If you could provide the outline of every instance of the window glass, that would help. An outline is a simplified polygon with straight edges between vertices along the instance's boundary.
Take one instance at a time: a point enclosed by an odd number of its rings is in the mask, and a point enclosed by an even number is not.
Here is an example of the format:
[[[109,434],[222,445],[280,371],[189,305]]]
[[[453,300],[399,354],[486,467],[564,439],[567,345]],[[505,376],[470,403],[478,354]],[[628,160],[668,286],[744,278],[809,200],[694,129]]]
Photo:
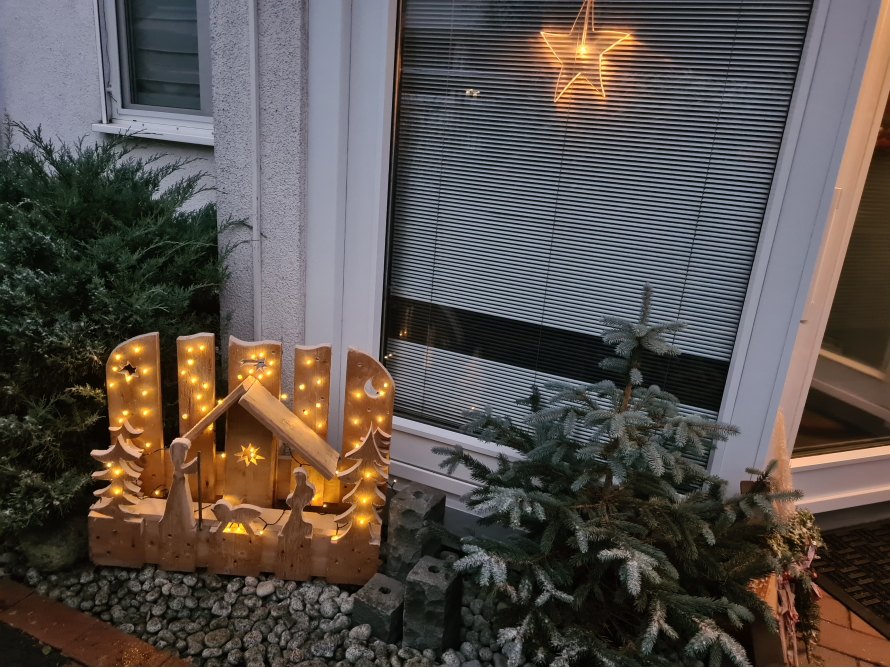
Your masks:
[[[129,104],[197,110],[201,108],[201,88],[200,84],[198,22],[196,0],[126,0],[125,11]]]
[[[683,318],[690,326],[675,340],[685,351],[679,358],[650,360],[645,379],[676,393],[684,405],[714,415],[719,409],[811,11],[809,0],[643,2],[638,0],[403,0],[390,211],[389,252],[383,355],[397,385],[398,414],[447,427],[458,426],[462,409],[489,404],[498,413],[522,417],[514,399],[528,395],[531,385],[559,379],[593,382],[607,375],[597,366],[609,350],[600,337],[602,315],[634,316],[644,281],[656,289],[655,318]]]

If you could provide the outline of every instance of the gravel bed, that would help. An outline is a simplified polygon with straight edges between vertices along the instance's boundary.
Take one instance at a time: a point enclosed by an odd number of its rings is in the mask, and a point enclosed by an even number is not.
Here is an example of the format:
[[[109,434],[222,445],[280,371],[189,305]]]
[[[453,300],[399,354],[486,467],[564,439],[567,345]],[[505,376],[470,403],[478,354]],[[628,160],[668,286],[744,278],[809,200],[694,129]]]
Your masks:
[[[370,625],[352,625],[353,594],[359,587],[329,585],[322,580],[301,583],[265,577],[231,577],[200,573],[171,573],[149,566],[139,569],[89,566],[74,571],[44,575],[32,568],[19,578],[43,594],[112,624],[162,650],[191,661],[196,666],[502,666],[508,665],[491,625],[492,609],[480,600],[471,584],[465,582],[462,615],[461,645],[438,656],[431,650],[420,651],[397,644],[387,644],[371,636]]]

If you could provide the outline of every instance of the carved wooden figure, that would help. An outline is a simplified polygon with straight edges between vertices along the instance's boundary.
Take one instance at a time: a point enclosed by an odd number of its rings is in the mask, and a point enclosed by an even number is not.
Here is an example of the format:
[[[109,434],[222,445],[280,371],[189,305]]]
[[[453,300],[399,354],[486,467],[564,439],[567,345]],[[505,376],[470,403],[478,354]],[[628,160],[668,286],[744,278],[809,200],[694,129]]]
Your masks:
[[[184,435],[216,406],[215,370],[215,336],[210,333],[201,333],[177,338],[177,348],[180,434]],[[192,437],[190,452],[193,458],[200,452],[202,456],[202,499],[213,499],[216,487],[215,474],[215,432],[212,423],[200,433]],[[197,495],[198,477],[194,476],[187,478],[193,499]],[[167,471],[168,479],[173,471]]]
[[[307,470],[301,467],[293,471],[294,489],[287,498],[287,502],[291,509],[291,513],[278,538],[276,577],[285,580],[308,581],[310,574],[313,524],[306,520],[303,510],[316,495],[316,487],[310,482]]]
[[[227,414],[225,451],[226,457],[226,494],[241,500],[245,503],[268,507],[272,506],[278,451],[277,438],[241,405],[234,405]],[[229,345],[229,392],[233,390],[247,378],[254,378],[277,399],[280,395],[281,343],[273,341],[246,342],[230,336]]]
[[[317,346],[295,346],[294,371],[293,411],[306,425],[312,429],[324,440],[328,440],[330,399],[330,386],[332,350],[329,343]],[[310,503],[315,506],[321,506],[326,503],[337,503],[340,499],[339,482],[335,479],[327,480],[312,467],[301,461],[294,466],[303,465],[308,472],[309,480],[317,489],[316,495]]]
[[[261,516],[262,509],[254,505],[246,504],[234,506],[227,500],[220,500],[210,508],[220,523],[211,530],[211,550],[209,572],[218,574],[247,576],[259,574],[262,548],[261,540],[262,530],[256,531],[251,523]]]
[[[147,494],[165,483],[163,454],[156,454],[163,449],[163,432],[161,403],[159,337],[156,332],[135,337],[117,346],[112,352],[106,364],[106,379],[110,428],[120,427],[126,420],[139,432],[138,436],[124,436],[132,439],[135,446],[143,450],[143,456],[139,463],[144,469],[141,478],[142,491]],[[112,432],[112,440],[116,440],[117,433]]]
[[[197,474],[197,456],[186,464],[184,460],[190,449],[191,444],[188,439],[178,438],[171,443],[169,461],[173,470],[172,481],[163,516],[159,524],[160,543],[159,548],[159,565],[162,570],[194,571],[196,566],[197,525],[192,504],[191,488],[186,479],[186,474]]]

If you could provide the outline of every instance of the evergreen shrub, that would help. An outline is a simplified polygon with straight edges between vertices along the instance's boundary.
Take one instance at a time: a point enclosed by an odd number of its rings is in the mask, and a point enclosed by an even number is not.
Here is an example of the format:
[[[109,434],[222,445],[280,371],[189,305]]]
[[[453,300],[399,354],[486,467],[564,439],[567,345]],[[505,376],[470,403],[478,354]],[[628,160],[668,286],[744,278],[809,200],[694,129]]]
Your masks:
[[[731,632],[761,616],[772,630],[776,625],[767,605],[748,589],[749,583],[781,569],[768,541],[780,527],[773,503],[800,498],[796,492],[769,493],[769,476],[753,470],[758,479],[749,494],[728,494],[727,483],[685,458],[684,454],[708,455],[715,441],[725,440],[737,430],[708,418],[680,412],[676,398],[654,385],[644,386],[641,366],[644,350],[660,355],[678,355],[678,349],[666,340],[685,326],[680,322],[650,323],[651,290],[646,286],[639,320],[605,317],[604,341],[615,346],[616,357],[604,359],[601,366],[621,382],[608,380],[579,386],[562,383],[547,385],[548,400],[534,387],[526,425],[483,411],[468,411],[465,431],[514,452],[500,456],[496,467],[490,468],[460,448],[437,448],[448,471],[465,465],[479,486],[464,501],[483,517],[480,523],[513,529],[513,536],[502,541],[473,535],[460,538],[465,555],[453,567],[475,578],[498,610],[499,639],[511,665],[654,665],[749,664],[745,651]]]
[[[216,208],[212,203],[188,212],[182,207],[201,190],[202,173],[180,178],[164,189],[161,182],[177,174],[186,161],[162,162],[160,154],[147,158],[134,157],[132,141],[125,137],[107,137],[103,143],[57,144],[21,125],[11,123],[24,136],[24,148],[8,148],[0,158],[0,543],[9,545],[18,533],[74,511],[83,512],[91,497],[90,472],[95,468],[89,451],[108,443],[104,366],[110,351],[120,342],[145,332],[160,332],[165,425],[174,436],[176,421],[175,337],[201,331],[220,333],[219,292],[226,278],[225,253],[218,252]]]

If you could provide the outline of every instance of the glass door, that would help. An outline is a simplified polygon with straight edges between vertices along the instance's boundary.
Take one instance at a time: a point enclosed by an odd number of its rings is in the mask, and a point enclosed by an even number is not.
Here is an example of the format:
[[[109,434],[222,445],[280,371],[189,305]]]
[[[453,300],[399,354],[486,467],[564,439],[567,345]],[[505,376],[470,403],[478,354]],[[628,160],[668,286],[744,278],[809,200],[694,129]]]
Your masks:
[[[885,445],[890,445],[890,100],[885,108],[856,217],[794,446],[793,456],[798,457]]]

